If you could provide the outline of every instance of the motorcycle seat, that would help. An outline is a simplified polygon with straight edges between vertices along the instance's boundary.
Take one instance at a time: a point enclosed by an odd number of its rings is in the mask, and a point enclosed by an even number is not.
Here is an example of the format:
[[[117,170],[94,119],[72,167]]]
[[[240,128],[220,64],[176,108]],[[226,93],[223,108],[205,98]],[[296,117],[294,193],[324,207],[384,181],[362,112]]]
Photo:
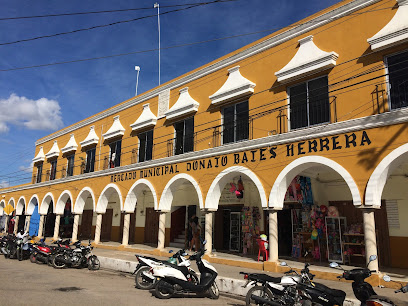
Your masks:
[[[165,263],[166,265],[181,271],[184,275],[188,275],[189,273],[189,271],[187,267],[183,266],[178,266],[174,264],[172,264],[168,262]]]
[[[280,277],[272,277],[268,275],[264,274],[252,273],[254,274],[249,274],[248,277],[249,280],[253,280],[261,282],[267,282],[280,283],[281,279]]]

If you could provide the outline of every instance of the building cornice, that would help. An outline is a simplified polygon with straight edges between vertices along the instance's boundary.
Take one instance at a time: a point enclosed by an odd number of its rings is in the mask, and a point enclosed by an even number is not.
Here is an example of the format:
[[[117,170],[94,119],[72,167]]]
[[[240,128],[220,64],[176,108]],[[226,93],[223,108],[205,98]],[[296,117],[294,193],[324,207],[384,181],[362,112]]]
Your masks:
[[[295,27],[269,38],[238,53],[232,55],[224,59],[207,66],[167,84],[158,87],[147,93],[141,95],[94,116],[61,130],[53,134],[36,141],[35,146],[40,145],[54,139],[83,127],[94,123],[100,120],[118,113],[140,103],[143,103],[159,95],[163,90],[172,89],[183,86],[194,80],[201,78],[218,70],[232,65],[249,57],[257,54],[317,28],[376,3],[382,0],[356,0],[334,9]]]
[[[107,176],[128,171],[135,171],[172,164],[181,163],[200,159],[229,154],[261,148],[287,144],[341,134],[394,125],[408,122],[408,108],[371,116],[334,123],[328,124],[292,131],[282,134],[274,135],[256,139],[239,142],[199,151],[138,163],[84,174],[51,181],[5,189],[3,189],[0,193],[13,192],[37,188],[76,181]]]

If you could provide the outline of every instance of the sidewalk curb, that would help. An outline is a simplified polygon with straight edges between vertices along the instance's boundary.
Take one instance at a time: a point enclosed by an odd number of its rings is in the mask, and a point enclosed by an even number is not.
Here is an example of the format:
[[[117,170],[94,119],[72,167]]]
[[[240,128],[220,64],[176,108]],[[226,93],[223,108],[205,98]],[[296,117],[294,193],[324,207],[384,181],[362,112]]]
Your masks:
[[[246,294],[250,288],[246,288],[242,287],[246,284],[246,281],[242,280],[219,276],[218,276],[216,281],[220,291],[220,293],[231,298],[235,298],[241,300],[245,299]],[[103,269],[111,270],[120,272],[133,273],[137,265],[137,261],[132,261],[113,258],[101,256],[98,256],[102,270]],[[360,305],[360,303],[357,299],[347,298],[346,299],[343,306],[349,306]]]

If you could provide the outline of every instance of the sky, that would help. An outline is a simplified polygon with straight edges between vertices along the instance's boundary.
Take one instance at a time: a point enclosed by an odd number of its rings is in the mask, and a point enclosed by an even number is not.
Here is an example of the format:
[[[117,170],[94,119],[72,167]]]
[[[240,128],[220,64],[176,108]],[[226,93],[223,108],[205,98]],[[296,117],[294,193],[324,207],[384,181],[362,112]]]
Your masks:
[[[135,93],[136,76],[135,65],[140,66],[138,95],[158,86],[158,29],[157,10],[153,6],[156,1],[146,0],[51,1],[47,0],[0,0],[0,188],[31,182],[32,160],[35,156],[35,141],[58,130],[84,119],[133,97]],[[161,80],[162,84],[261,38],[338,2],[338,0],[238,0],[192,7],[180,5],[206,2],[215,0],[160,0],[161,45]],[[137,9],[147,9],[116,12],[19,19],[5,19],[12,17],[20,17],[113,10]],[[17,68],[94,58],[127,53],[134,53],[128,55],[34,68],[11,70]],[[142,19],[84,31],[32,40],[36,37],[53,35],[138,18]],[[261,33],[181,47],[165,49],[174,46],[255,32]]]

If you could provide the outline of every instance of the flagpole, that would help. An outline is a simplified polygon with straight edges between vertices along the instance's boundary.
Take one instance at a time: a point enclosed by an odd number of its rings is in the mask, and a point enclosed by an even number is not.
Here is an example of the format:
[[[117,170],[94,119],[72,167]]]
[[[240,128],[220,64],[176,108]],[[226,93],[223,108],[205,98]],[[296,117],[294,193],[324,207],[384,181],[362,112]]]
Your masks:
[[[157,8],[158,27],[158,36],[159,44],[158,42],[159,48],[159,78],[159,87],[160,85],[160,70],[161,62],[160,57],[161,59],[160,54],[161,50],[160,45],[160,19],[159,14],[160,16],[159,9],[159,4],[157,2],[154,4],[154,8]]]
[[[135,96],[137,96],[138,84],[138,80],[139,76],[140,68],[139,66],[135,66],[135,70],[137,71],[137,76],[136,85]]]

